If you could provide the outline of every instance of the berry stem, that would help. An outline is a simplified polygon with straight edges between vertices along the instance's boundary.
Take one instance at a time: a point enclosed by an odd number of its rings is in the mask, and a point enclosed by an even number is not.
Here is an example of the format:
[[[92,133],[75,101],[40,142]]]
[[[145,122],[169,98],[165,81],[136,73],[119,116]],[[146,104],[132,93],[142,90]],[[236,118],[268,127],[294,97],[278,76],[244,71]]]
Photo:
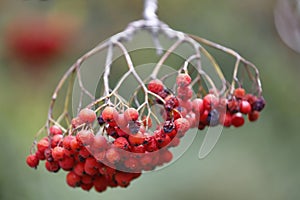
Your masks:
[[[257,68],[254,64],[242,57],[235,51],[229,48],[225,47],[221,45],[208,40],[194,35],[189,34],[190,37],[195,40],[199,42],[214,48],[222,51],[233,56],[234,57],[240,62],[244,63],[247,66],[251,67],[255,71],[255,75],[256,79],[255,82],[258,95],[259,96],[261,96],[262,90],[261,82],[259,76],[259,72]],[[233,80],[237,80],[236,77],[233,77]],[[231,89],[232,91],[232,88]]]

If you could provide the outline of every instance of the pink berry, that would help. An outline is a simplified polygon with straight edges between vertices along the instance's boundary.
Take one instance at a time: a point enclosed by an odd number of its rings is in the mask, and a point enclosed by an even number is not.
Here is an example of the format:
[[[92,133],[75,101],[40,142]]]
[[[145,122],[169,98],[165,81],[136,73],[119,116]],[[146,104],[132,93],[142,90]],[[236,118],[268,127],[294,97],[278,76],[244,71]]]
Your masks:
[[[102,112],[102,118],[105,122],[110,123],[108,122],[116,121],[118,116],[118,114],[117,110],[113,107],[107,106],[109,107],[105,107],[105,108]]]
[[[189,86],[191,82],[191,78],[188,74],[184,73],[180,73],[177,77],[176,79],[176,83],[178,86],[179,87],[183,88],[188,86],[188,84]]]
[[[88,108],[85,108],[83,109],[79,112],[78,117],[82,122],[89,123],[93,123],[96,119],[96,113],[92,110]]]
[[[203,100],[199,98],[197,98],[193,100],[192,103],[192,109],[195,114],[199,116],[199,115],[203,114],[204,110]]]
[[[138,120],[139,114],[137,110],[133,108],[128,108],[124,113],[125,118],[128,122],[130,121],[134,121]]]
[[[49,130],[50,134],[55,135],[61,135],[62,133],[62,131],[58,126],[54,125],[55,126],[51,126]]]
[[[217,97],[216,96],[212,94],[210,94],[206,95],[203,99],[203,105],[206,110],[210,110],[214,108],[218,105],[219,101]]]

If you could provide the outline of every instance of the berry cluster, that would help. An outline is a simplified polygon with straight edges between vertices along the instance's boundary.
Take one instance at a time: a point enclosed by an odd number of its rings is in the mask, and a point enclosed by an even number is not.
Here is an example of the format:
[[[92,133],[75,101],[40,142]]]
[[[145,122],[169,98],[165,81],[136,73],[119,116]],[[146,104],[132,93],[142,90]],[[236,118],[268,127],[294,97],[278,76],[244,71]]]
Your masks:
[[[198,129],[202,130],[207,126],[213,126],[222,125],[225,127],[231,127],[229,126],[239,127],[243,125],[245,121],[244,115],[248,116],[249,121],[253,122],[259,118],[260,112],[265,106],[265,101],[263,97],[257,97],[251,94],[247,94],[243,88],[236,88],[233,94],[228,97],[222,97],[218,98],[212,94],[207,94],[203,99],[195,99],[193,102],[193,106],[198,106],[200,115],[199,120]]]
[[[119,186],[123,187],[127,187],[132,180],[140,176],[140,173],[127,173],[108,166],[98,161],[97,159],[87,146],[92,146],[98,152],[97,157],[101,153],[109,159],[116,159],[117,155],[117,152],[112,152],[113,148],[108,148],[108,144],[106,138],[101,135],[95,135],[89,130],[80,130],[75,137],[74,135],[63,136],[62,131],[56,126],[52,126],[50,129],[50,136],[42,138],[37,144],[37,149],[36,153],[28,156],[26,161],[29,166],[36,169],[40,161],[45,159],[45,168],[51,172],[57,172],[61,169],[68,172],[66,176],[66,182],[71,187],[80,187],[84,190],[90,190],[93,186],[97,192],[103,192],[108,187],[115,187]],[[86,146],[87,139],[92,143]]]
[[[155,168],[171,161],[173,156],[169,148],[178,146],[181,139],[189,129],[196,128],[201,130],[208,126],[214,126],[221,125],[225,127],[238,127],[244,124],[244,115],[248,116],[249,121],[254,121],[258,119],[259,113],[266,106],[263,97],[257,97],[251,94],[247,94],[243,88],[236,88],[232,94],[224,97],[219,97],[211,93],[207,94],[202,98],[193,98],[192,79],[187,73],[179,73],[176,79],[176,94],[166,88],[161,80],[156,79],[149,82],[147,88],[154,98],[148,102],[160,106],[161,121],[157,116],[151,117],[153,113],[149,112],[145,115],[138,109],[127,106],[122,108],[108,104],[103,105],[94,111],[88,108],[82,109],[76,117],[72,119],[70,127],[65,134],[57,125],[50,126],[48,136],[41,139],[36,145],[37,153],[27,156],[27,163],[31,168],[36,168],[41,160],[45,160],[45,168],[51,172],[57,172],[61,169],[67,171],[66,180],[68,185],[72,187],[80,187],[84,190],[90,190],[93,186],[97,192],[102,192],[108,187],[127,187],[132,180],[140,176],[143,171],[154,170]]]
[[[27,157],[27,164],[34,169],[38,166],[40,160],[45,160],[45,166],[48,171],[53,172],[57,172],[61,169],[67,171],[66,180],[68,185],[72,187],[80,187],[84,190],[90,190],[93,186],[97,192],[103,192],[107,187],[117,187],[115,186],[127,187],[133,179],[139,177],[142,171],[152,170],[172,160],[173,156],[168,148],[179,145],[179,140],[189,128],[189,122],[183,118],[177,118],[167,127],[166,122],[163,127],[158,127],[153,133],[147,132],[152,125],[152,119],[145,116],[140,119],[137,109],[129,108],[122,112],[118,112],[114,107],[106,106],[102,111],[98,118],[93,110],[87,108],[80,111],[77,117],[72,119],[72,125],[71,134],[64,136],[60,128],[54,125],[49,129],[50,135],[41,139],[36,145],[37,149],[36,153]],[[105,132],[95,134],[92,127],[96,120],[100,129]]]
[[[258,97],[252,94],[247,94],[244,88],[236,88],[232,95],[228,95],[223,97],[219,97],[211,93],[207,94],[202,98],[198,98],[192,99],[193,95],[193,91],[190,84],[192,80],[190,76],[186,73],[181,73],[176,77],[177,90],[176,97],[168,92],[164,87],[162,82],[158,80],[154,80],[149,83],[148,88],[151,92],[158,94],[160,97],[165,99],[165,110],[173,112],[173,117],[179,116],[189,121],[189,128],[193,128],[198,127],[199,130],[203,130],[207,126],[214,126],[221,125],[225,127],[231,127],[229,126],[240,127],[245,123],[244,115],[248,116],[249,121],[254,122],[259,118],[260,112],[265,108],[265,101],[263,97]],[[174,120],[167,117],[165,124],[171,124],[170,120]]]

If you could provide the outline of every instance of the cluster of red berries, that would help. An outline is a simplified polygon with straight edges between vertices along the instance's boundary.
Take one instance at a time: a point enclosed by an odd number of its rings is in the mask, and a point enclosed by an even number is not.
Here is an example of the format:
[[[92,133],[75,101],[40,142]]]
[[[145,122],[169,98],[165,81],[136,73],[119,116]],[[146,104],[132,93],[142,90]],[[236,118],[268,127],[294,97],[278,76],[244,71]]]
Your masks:
[[[152,170],[155,168],[171,161],[173,157],[172,153],[167,148],[179,145],[179,138],[183,136],[188,129],[188,121],[183,118],[175,119],[173,131],[166,132],[162,129],[157,128],[153,134],[147,133],[146,130],[153,125],[151,118],[144,117],[139,121],[139,114],[135,108],[127,108],[124,113],[120,113],[113,107],[107,105],[103,110],[98,118],[93,110],[87,108],[80,111],[77,117],[72,120],[72,129],[71,134],[64,136],[60,128],[54,125],[49,129],[50,135],[41,139],[37,144],[37,153],[27,156],[27,164],[34,169],[38,166],[40,160],[45,160],[45,166],[48,171],[53,172],[57,172],[61,169],[68,171],[66,178],[67,184],[72,187],[80,187],[85,190],[90,190],[93,186],[97,192],[103,192],[107,187],[117,187],[115,186],[127,187],[133,179],[138,178],[143,170]],[[92,128],[95,120],[106,135],[100,134],[95,134]],[[113,138],[113,141],[109,140]]]
[[[90,140],[94,139],[91,144],[99,153],[102,152],[108,156],[113,157],[112,152],[107,151],[107,153],[103,150],[109,145],[105,145],[107,142],[103,136],[99,135],[94,135],[90,130],[81,130],[76,136],[70,135],[64,137],[61,130],[56,126],[52,126],[50,129],[50,136],[42,138],[37,144],[37,149],[36,153],[28,156],[26,161],[29,166],[36,169],[40,161],[45,159],[45,168],[51,172],[57,172],[61,169],[67,171],[66,180],[67,184],[71,187],[80,187],[84,190],[90,191],[89,190],[94,187],[96,191],[100,192],[104,191],[108,187],[115,187],[119,186],[123,187],[127,187],[132,180],[140,176],[140,173],[127,173],[108,166],[98,161],[90,150],[87,146],[85,146],[81,138],[90,136]]]
[[[244,115],[248,115],[250,121],[258,120],[259,112],[266,106],[263,97],[257,97],[251,94],[247,94],[243,88],[237,88],[231,96],[219,97],[213,94],[208,94],[201,98],[193,99],[192,78],[186,73],[180,73],[176,79],[177,90],[175,94],[165,87],[162,81],[156,79],[149,82],[147,87],[150,92],[155,94],[151,102],[160,106],[161,121],[156,117],[154,122],[150,114],[141,116],[137,109],[129,107],[124,110],[108,105],[100,109],[98,117],[94,110],[87,108],[80,111],[77,117],[73,118],[67,135],[63,134],[62,130],[57,126],[50,127],[48,136],[41,139],[37,144],[37,153],[27,156],[27,164],[31,167],[36,168],[41,160],[45,160],[45,168],[51,172],[56,172],[62,169],[68,172],[66,179],[68,185],[72,187],[80,187],[85,190],[90,190],[93,186],[97,192],[103,191],[108,187],[127,187],[132,180],[140,176],[143,171],[152,170],[172,160],[173,155],[168,149],[179,145],[180,140],[190,128],[197,128],[201,130],[208,126],[222,125],[226,127],[234,126],[238,127],[244,125]]]
[[[190,76],[186,73],[181,73],[176,77],[177,91],[176,95],[170,95],[169,90],[164,89],[163,83],[159,80],[154,80],[149,83],[148,88],[151,92],[155,93],[165,100],[165,108],[167,112],[169,107],[172,113],[174,118],[166,118],[166,123],[168,124],[177,117],[181,117],[189,121],[189,127],[192,128],[198,127],[198,129],[202,130],[207,126],[213,126],[222,125],[225,127],[231,127],[229,126],[240,127],[245,123],[244,115],[248,116],[249,121],[256,121],[259,117],[260,113],[264,108],[266,103],[263,97],[258,97],[252,94],[247,94],[244,88],[236,88],[233,94],[225,97],[218,97],[215,95],[210,93],[201,98],[196,98],[192,100],[193,95],[193,91],[190,84],[192,80]]]

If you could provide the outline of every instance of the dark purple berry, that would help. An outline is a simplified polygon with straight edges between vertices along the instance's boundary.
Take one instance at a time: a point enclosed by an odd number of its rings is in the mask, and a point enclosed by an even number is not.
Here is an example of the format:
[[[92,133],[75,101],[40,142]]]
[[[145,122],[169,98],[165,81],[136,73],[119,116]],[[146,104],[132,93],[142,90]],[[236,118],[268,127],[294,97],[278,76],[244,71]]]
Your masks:
[[[162,99],[164,99],[171,94],[169,90],[167,89],[165,89],[158,93],[158,94]],[[155,101],[159,104],[163,104],[164,103],[160,100],[158,99]]]
[[[130,121],[129,124],[129,129],[132,134],[137,134],[139,132],[140,128],[140,123],[132,121]]]
[[[255,111],[259,111],[259,112],[263,110],[265,106],[266,103],[263,97],[261,97],[257,99],[252,105],[252,110]]]
[[[100,126],[104,125],[105,123],[105,122],[102,117],[103,116],[99,116],[97,119]]]
[[[219,112],[215,109],[214,109],[210,111],[207,117],[207,123],[211,126],[217,126],[219,123]]]
[[[163,129],[165,133],[169,133],[172,132],[175,127],[173,122],[168,120],[169,121],[165,121],[163,128]]]

